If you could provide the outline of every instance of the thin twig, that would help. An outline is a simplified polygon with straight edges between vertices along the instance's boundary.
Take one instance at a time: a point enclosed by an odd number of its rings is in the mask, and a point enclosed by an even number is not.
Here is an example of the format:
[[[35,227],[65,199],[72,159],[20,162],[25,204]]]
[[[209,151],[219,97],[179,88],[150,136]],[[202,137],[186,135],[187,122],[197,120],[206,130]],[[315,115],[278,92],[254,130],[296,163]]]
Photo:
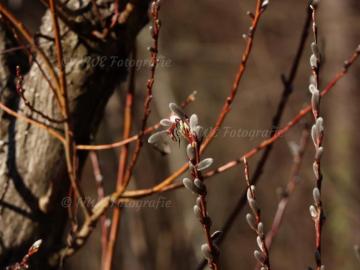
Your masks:
[[[2,103],[0,101],[0,109],[1,109],[10,115],[20,120],[28,123],[34,126],[44,130],[57,139],[63,143],[65,142],[65,139],[60,133],[53,129],[49,126],[39,121],[28,117],[24,115],[18,113],[14,111]]]
[[[133,119],[133,112],[134,102],[133,102],[135,90],[135,80],[136,68],[134,64],[130,71],[128,88],[125,100],[124,112],[123,117],[124,121],[123,126],[123,139],[128,139],[131,131]],[[111,269],[111,265],[116,243],[119,228],[120,220],[121,208],[115,208],[113,212],[112,220],[111,224],[110,233],[106,245],[106,251],[103,263],[103,269]],[[129,144],[128,144],[121,148],[119,156],[118,172],[117,179],[116,190],[120,190],[123,188],[128,157],[129,151]],[[136,61],[137,57],[137,50],[135,43],[132,54],[132,60]]]
[[[275,142],[281,138],[294,126],[309,113],[311,112],[311,105],[307,105],[302,109],[283,127],[277,130],[275,134],[270,138],[263,141],[255,147],[245,153],[240,157],[234,160],[227,162],[223,165],[219,166],[217,169],[210,171],[204,175],[205,179],[213,176],[228,170],[242,163],[243,158],[249,159],[259,152]],[[158,184],[152,187],[147,189],[131,190],[124,193],[122,197],[127,198],[132,198],[148,196],[148,195],[181,187],[181,184],[172,184],[183,172],[183,168],[187,168],[188,164],[184,164],[181,168],[165,179]],[[348,70],[358,57],[360,53],[360,45],[350,58],[346,62],[347,64],[346,69],[344,68],[339,72],[335,76],[328,84],[319,95],[323,96],[329,93],[339,80],[340,80],[347,74]],[[246,201],[246,198],[243,193],[242,199],[243,197],[243,202],[240,207],[241,209]]]
[[[122,147],[130,143],[137,141],[139,138],[140,134],[137,134],[132,136],[127,139],[116,142],[110,144],[94,145],[77,145],[77,150],[96,151],[107,150]],[[182,108],[184,108],[194,101],[195,101],[196,91],[195,91],[189,95],[184,101],[181,105]],[[161,126],[159,122],[154,125],[149,127],[144,130],[144,135],[150,134],[151,133],[155,131]]]
[[[315,228],[315,243],[316,249],[315,253],[316,269],[317,270],[324,268],[322,261],[321,247],[322,241],[322,229],[325,219],[322,200],[321,199],[321,188],[323,177],[321,169],[321,162],[320,162],[323,151],[323,142],[324,134],[323,119],[320,115],[320,107],[319,82],[320,80],[319,73],[321,58],[319,51],[318,40],[317,14],[318,0],[312,0],[310,6],[312,10],[312,27],[314,39],[311,45],[312,53],[310,57],[310,64],[312,73],[309,88],[312,95],[311,100],[311,107],[314,119],[314,124],[312,127],[311,134],[315,149],[315,154],[313,166],[313,170],[315,175],[315,185],[313,192],[314,205],[310,205],[310,213],[314,222]]]
[[[255,232],[257,236],[256,240],[260,251],[256,249],[254,252],[254,256],[261,265],[263,270],[271,270],[269,254],[268,248],[265,242],[264,226],[261,217],[261,211],[257,204],[256,197],[255,186],[250,184],[249,166],[246,158],[243,159],[244,167],[244,174],[246,182],[247,188],[247,199],[249,206],[253,213],[249,213],[245,216],[251,229]]]
[[[103,183],[103,177],[102,172],[99,161],[97,152],[93,151],[89,153],[94,175],[96,181],[98,200],[100,200],[104,198],[105,197],[105,193]],[[103,214],[100,219],[101,225],[101,235],[102,257],[102,264],[104,261],[104,257],[106,253],[107,244],[108,230],[107,219],[105,214]]]
[[[309,132],[308,127],[305,127],[302,133],[301,138],[299,144],[292,148],[293,162],[290,174],[289,180],[285,189],[281,191],[281,197],[275,214],[273,220],[272,225],[270,231],[266,234],[265,243],[269,250],[270,250],[274,239],[278,233],[282,223],[289,201],[291,196],[295,190],[297,185],[299,181],[299,173],[304,156],[304,155],[309,138]],[[255,269],[260,269],[260,265],[259,263]]]
[[[4,5],[0,3],[0,14],[2,14],[14,27],[25,39],[31,46],[31,47],[43,61],[45,66],[47,69],[53,82],[56,83],[56,87],[51,87],[51,89],[55,89],[54,95],[58,102],[61,107],[60,88],[60,84],[59,79],[49,59],[41,48],[36,45],[33,38],[30,33],[27,29]]]
[[[67,92],[67,86],[66,79],[63,62],[63,54],[61,41],[60,34],[60,30],[56,13],[55,0],[50,0],[50,9],[52,17],[56,51],[57,62],[58,66],[60,81],[61,102],[64,116],[67,120],[64,124],[65,141],[64,145],[67,169],[71,184],[76,196],[79,200],[80,205],[86,218],[90,216],[90,211],[85,203],[84,196],[82,191],[77,180],[76,166],[75,162],[76,152],[76,147],[74,147],[75,143],[73,137],[73,133],[70,127],[71,123],[69,107],[69,102]]]

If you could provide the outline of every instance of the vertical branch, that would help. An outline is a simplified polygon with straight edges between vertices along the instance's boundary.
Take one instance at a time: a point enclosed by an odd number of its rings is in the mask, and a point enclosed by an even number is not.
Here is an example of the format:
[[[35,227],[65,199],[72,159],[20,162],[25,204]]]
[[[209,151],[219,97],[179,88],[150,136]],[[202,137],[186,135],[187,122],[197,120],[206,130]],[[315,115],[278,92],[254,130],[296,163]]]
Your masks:
[[[262,270],[271,270],[270,264],[269,253],[268,248],[265,242],[264,226],[261,219],[261,212],[259,207],[257,206],[255,190],[255,186],[250,183],[249,169],[247,161],[245,157],[243,160],[244,164],[244,173],[247,186],[247,199],[249,206],[252,211],[252,215],[251,213],[246,214],[246,219],[250,227],[257,235],[257,244],[260,250],[260,251],[256,249],[254,252],[254,256],[258,262],[262,265]]]
[[[133,120],[133,103],[135,87],[135,83],[136,65],[131,66],[128,90],[126,96],[124,110],[123,136],[123,140],[129,139]],[[120,208],[115,208],[113,212],[112,221],[109,238],[106,243],[106,253],[103,262],[103,269],[111,269],[111,265],[116,243],[119,228],[120,218]],[[121,148],[119,156],[118,172],[117,177],[116,191],[121,190],[123,187],[125,178],[125,174],[127,163],[129,151],[129,144],[126,144]],[[132,56],[132,60],[136,61],[137,57],[137,53],[136,44],[134,44]]]
[[[256,3],[255,14],[247,12],[252,20],[251,25],[249,28],[249,33],[246,35],[245,33],[246,40],[246,44],[245,49],[241,57],[241,61],[232,86],[230,93],[225,102],[220,113],[213,129],[212,129],[202,145],[201,152],[205,149],[215,136],[224,121],[226,116],[230,110],[232,104],[238,91],[239,85],[246,69],[246,67],[253,45],[255,33],[261,16],[266,9],[269,3],[269,0],[257,0]]]
[[[320,115],[320,100],[319,81],[320,55],[318,43],[317,28],[317,23],[316,19],[318,4],[319,0],[313,0],[310,5],[312,12],[312,27],[314,38],[314,40],[311,45],[312,53],[310,57],[310,64],[312,72],[310,79],[309,89],[311,93],[311,106],[314,119],[315,122],[311,130],[311,134],[315,149],[315,154],[313,166],[313,169],[315,177],[315,185],[313,192],[314,205],[310,205],[310,213],[315,225],[315,241],[316,249],[315,254],[316,266],[316,270],[324,268],[322,263],[321,248],[322,228],[324,221],[324,214],[321,196],[321,187],[323,176],[322,176],[320,160],[323,152],[323,142],[324,132],[323,119]]]
[[[66,78],[64,69],[63,54],[58,21],[56,13],[55,0],[50,0],[50,9],[52,17],[54,33],[56,54],[57,58],[58,67],[60,80],[61,104],[63,114],[66,120],[64,124],[65,142],[64,146],[65,150],[66,162],[68,173],[72,187],[83,211],[86,218],[88,218],[90,214],[90,210],[88,208],[85,203],[84,196],[77,180],[76,163],[75,165],[76,155],[76,150],[75,143],[73,137],[73,133],[71,127],[71,122],[69,110],[69,103],[68,99],[67,90]]]
[[[142,121],[141,128],[132,158],[124,177],[124,182],[121,189],[120,188],[119,193],[122,193],[128,184],[132,174],[134,168],[137,162],[143,143],[143,139],[145,132],[148,118],[151,112],[150,107],[151,102],[153,97],[152,95],[152,91],[155,80],[155,73],[158,62],[158,42],[160,30],[161,23],[159,17],[160,4],[160,0],[154,0],[151,5],[152,24],[149,28],[153,41],[153,46],[149,48],[151,59],[150,77],[147,81],[147,92],[144,104],[144,115]]]
[[[102,200],[105,196],[105,193],[103,183],[103,177],[101,169],[98,158],[98,154],[94,151],[92,151],[89,153],[94,175],[96,182],[97,189],[98,201]],[[105,259],[107,245],[108,229],[107,219],[105,213],[101,216],[100,220],[101,224],[101,235],[102,257],[102,264],[104,261],[104,257]]]
[[[290,179],[285,189],[281,193],[281,198],[278,204],[278,207],[274,217],[271,229],[266,236],[266,243],[269,250],[272,244],[272,243],[280,228],[290,197],[295,190],[297,185],[299,181],[299,173],[305,152],[309,137],[309,132],[307,127],[305,127],[302,133],[301,139],[299,144],[294,145],[292,150],[293,156],[293,162],[290,175]]]

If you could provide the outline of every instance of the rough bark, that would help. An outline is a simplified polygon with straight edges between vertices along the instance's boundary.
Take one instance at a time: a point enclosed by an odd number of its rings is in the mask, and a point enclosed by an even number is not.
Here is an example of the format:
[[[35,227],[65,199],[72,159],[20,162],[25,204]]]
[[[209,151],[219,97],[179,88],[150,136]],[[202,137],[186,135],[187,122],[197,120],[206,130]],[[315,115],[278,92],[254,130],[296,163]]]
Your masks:
[[[66,222],[66,209],[62,208],[60,201],[66,194],[69,184],[64,156],[63,145],[45,131],[2,113],[0,125],[0,162],[0,186],[2,191],[8,186],[6,193],[0,203],[1,210],[0,223],[1,240],[0,245],[0,269],[20,258],[32,242],[40,238],[44,240],[43,256],[46,256],[60,245]],[[147,9],[148,1],[132,1],[134,8],[125,22],[116,26],[106,39],[95,38],[91,33],[94,29],[101,29],[93,14],[90,1],[71,1],[66,4],[66,17],[71,22],[61,23],[61,31],[70,108],[75,140],[81,144],[89,143],[97,128],[107,102],[117,84],[125,79],[127,71],[124,65],[118,66],[112,64],[113,56],[123,60],[127,58],[137,34],[147,21]],[[24,80],[25,95],[35,108],[54,118],[61,119],[56,101],[48,84],[37,65],[33,63]],[[41,117],[30,111],[17,96],[14,89],[14,63],[21,64],[14,56],[12,64],[0,54],[1,100],[23,114],[44,121]],[[50,39],[40,38],[39,45],[56,67],[55,43]],[[48,10],[42,20],[40,31],[42,35],[53,37],[53,32],[50,13]],[[109,24],[113,12],[113,1],[96,1]],[[45,213],[39,206],[39,199],[45,196],[50,188],[53,195]],[[8,40],[0,42],[0,46],[11,46]],[[0,30],[0,39],[5,38],[3,26]],[[100,65],[97,56],[107,60]],[[63,125],[48,124],[61,130]],[[122,3],[120,9],[124,9],[126,3]],[[81,12],[71,12],[71,10],[81,10]],[[37,58],[41,65],[41,59]]]

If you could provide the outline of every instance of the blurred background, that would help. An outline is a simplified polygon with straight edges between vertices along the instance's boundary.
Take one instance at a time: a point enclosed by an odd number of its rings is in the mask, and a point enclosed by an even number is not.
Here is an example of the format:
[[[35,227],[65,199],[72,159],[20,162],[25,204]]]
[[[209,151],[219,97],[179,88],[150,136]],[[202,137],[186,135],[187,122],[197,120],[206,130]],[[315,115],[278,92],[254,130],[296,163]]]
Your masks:
[[[150,124],[155,123],[168,115],[168,102],[181,103],[192,91],[197,90],[196,101],[185,110],[189,113],[197,113],[203,126],[207,128],[212,127],[230,90],[245,43],[241,34],[246,33],[251,22],[245,11],[254,10],[255,0],[221,2],[214,0],[183,1],[163,0],[161,7],[160,57],[162,61],[157,70]],[[280,76],[288,73],[295,55],[306,16],[307,1],[290,1],[280,0],[271,2],[260,22],[246,73],[231,111],[218,135],[204,155],[215,159],[214,168],[240,156],[265,139],[270,130],[272,117],[275,112],[283,87]],[[325,120],[325,152],[322,166],[324,174],[323,190],[326,219],[323,234],[323,249],[324,263],[327,269],[360,270],[360,264],[353,251],[354,244],[360,244],[360,217],[359,176],[360,142],[358,138],[360,110],[360,64],[356,63],[345,78],[322,101],[322,114]],[[200,227],[191,210],[196,198],[187,191],[182,189],[145,198],[149,202],[166,201],[168,207],[126,207],[121,220],[120,231],[113,269],[129,269],[133,270],[150,269],[195,269],[201,260],[200,245],[204,240]],[[300,173],[300,181],[290,200],[284,221],[270,251],[270,257],[273,269],[306,269],[314,264],[314,226],[308,209],[312,201],[312,191],[314,180],[312,171],[313,147],[309,144]],[[340,1],[321,1],[319,12],[319,40],[325,62],[321,71],[321,87],[326,86],[360,42],[360,2],[356,0]],[[277,142],[257,186],[257,196],[262,212],[265,229],[269,229],[278,204],[277,189],[286,185],[289,179],[292,160],[289,143],[300,141],[302,127],[300,123]],[[244,190],[245,186],[242,168],[238,166],[211,179],[208,183],[209,213],[213,220],[213,229],[220,229]],[[245,221],[246,207],[239,215],[221,246],[220,262],[223,269],[253,269],[256,263],[252,255],[256,245],[256,237]],[[185,159],[184,145],[172,145],[172,154],[164,156],[145,143],[142,156],[136,168],[130,189],[150,187],[159,182],[184,163]],[[96,138],[95,143],[109,143],[120,139],[122,132],[122,117],[126,82],[118,88],[109,103],[103,121]],[[310,45],[309,39],[294,84],[294,90],[283,117],[282,126],[294,116],[311,98],[308,90]],[[101,256],[100,231],[99,225],[86,245],[66,263],[64,269],[100,269]],[[10,6],[15,13],[33,32],[37,31],[44,10],[37,0],[0,0]],[[105,190],[108,194],[114,189],[118,162],[118,149],[99,152],[104,178]],[[143,112],[143,101],[149,69],[147,64],[138,68],[136,75],[136,119],[132,134],[137,133]],[[83,172],[82,183],[88,197],[96,198],[95,181],[89,161]],[[146,26],[138,37],[138,59],[144,62],[149,58],[146,48],[152,43]],[[259,154],[249,161],[251,174],[255,169]],[[301,123],[312,123],[312,118],[308,117]]]

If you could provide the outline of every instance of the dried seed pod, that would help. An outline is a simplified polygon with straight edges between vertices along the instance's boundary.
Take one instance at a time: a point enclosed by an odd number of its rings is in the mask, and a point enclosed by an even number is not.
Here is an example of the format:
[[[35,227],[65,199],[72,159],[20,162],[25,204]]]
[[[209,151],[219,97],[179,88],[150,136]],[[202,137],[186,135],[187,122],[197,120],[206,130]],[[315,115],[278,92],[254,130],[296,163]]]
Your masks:
[[[315,206],[314,205],[310,205],[309,209],[311,217],[315,219],[316,217],[317,219],[318,213],[318,212]]]
[[[160,124],[163,126],[168,127],[172,125],[172,121],[169,119],[165,118],[165,119],[160,120]]]
[[[192,114],[189,121],[190,127],[191,130],[195,130],[198,125],[198,116],[196,114]]]
[[[247,212],[246,217],[247,223],[249,224],[250,228],[254,230],[255,231],[257,231],[255,218],[254,218],[252,214],[248,213]]]
[[[187,146],[186,153],[187,151],[187,155],[189,159],[190,160],[194,160],[195,156],[195,151],[194,147],[190,144],[188,144]]]
[[[212,165],[213,161],[213,159],[211,158],[207,158],[203,160],[198,163],[196,167],[198,171],[201,171],[206,169]]]
[[[254,252],[254,256],[256,259],[257,260],[262,264],[264,264],[265,260],[265,256],[260,251],[256,250]]]
[[[201,210],[199,206],[198,205],[194,205],[193,210],[194,213],[197,218],[200,219],[202,218]]]
[[[320,205],[321,199],[320,195],[320,191],[316,186],[313,190],[313,198],[316,205]]]
[[[187,118],[186,114],[185,113],[182,109],[182,108],[178,106],[178,105],[174,103],[170,103],[169,106],[170,110],[178,116],[183,119]]]
[[[203,255],[206,259],[211,260],[213,259],[213,255],[211,253],[210,248],[208,244],[202,244],[201,246],[201,250]]]

